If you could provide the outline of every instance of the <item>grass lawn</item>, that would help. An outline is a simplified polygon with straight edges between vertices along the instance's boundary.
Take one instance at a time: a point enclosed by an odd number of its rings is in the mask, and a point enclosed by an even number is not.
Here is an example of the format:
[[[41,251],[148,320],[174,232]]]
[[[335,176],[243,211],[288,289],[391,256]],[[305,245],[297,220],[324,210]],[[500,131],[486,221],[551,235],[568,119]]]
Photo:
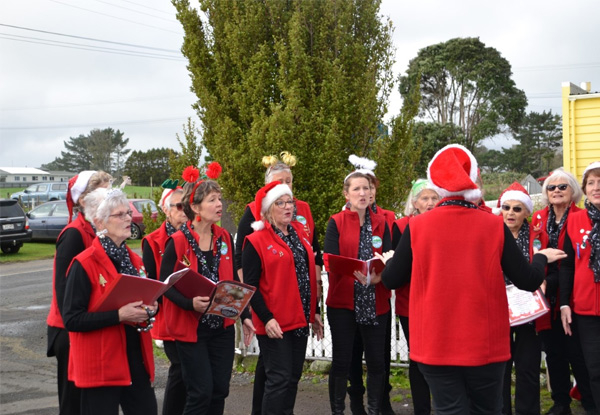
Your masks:
[[[21,262],[53,258],[55,253],[55,242],[27,242],[22,246],[18,253],[14,254],[8,254],[0,253],[0,264],[12,262]],[[127,245],[133,249],[139,249],[141,245],[141,240],[128,240]]]

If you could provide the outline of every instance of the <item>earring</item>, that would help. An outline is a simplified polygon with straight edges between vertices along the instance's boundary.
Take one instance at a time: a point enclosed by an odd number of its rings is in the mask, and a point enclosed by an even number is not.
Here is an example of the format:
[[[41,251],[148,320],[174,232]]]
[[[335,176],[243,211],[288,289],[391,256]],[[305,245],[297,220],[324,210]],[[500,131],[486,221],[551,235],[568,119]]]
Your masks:
[[[201,216],[199,215],[197,215],[195,219],[196,219],[197,222],[201,222]]]

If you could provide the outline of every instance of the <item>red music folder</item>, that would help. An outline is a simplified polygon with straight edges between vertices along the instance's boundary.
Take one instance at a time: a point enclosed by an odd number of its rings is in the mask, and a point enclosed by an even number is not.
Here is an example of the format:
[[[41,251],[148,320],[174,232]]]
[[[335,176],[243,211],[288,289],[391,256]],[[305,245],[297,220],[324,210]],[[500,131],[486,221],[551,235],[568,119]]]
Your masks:
[[[549,308],[545,296],[541,290],[539,289],[533,292],[521,290],[511,284],[506,286],[506,290],[509,309],[509,316],[510,326],[515,326],[527,323],[549,312]]]
[[[197,296],[210,297],[210,303],[205,313],[212,314],[232,319],[238,318],[247,306],[255,291],[256,287],[233,280],[226,280],[215,282],[193,270],[188,268],[184,268],[185,264],[181,263],[176,266],[177,268],[188,270],[183,277],[176,282],[174,286],[183,295],[188,298],[192,298]],[[200,313],[195,313],[199,319],[204,314]]]
[[[89,310],[91,312],[98,312],[116,310],[129,303],[142,300],[144,304],[152,305],[160,296],[175,284],[188,272],[185,268],[172,274],[163,282],[148,278],[135,276],[124,274],[119,274],[104,293]]]
[[[326,253],[323,256],[326,270],[337,274],[350,276],[354,278],[354,272],[359,271],[367,276],[367,283],[370,283],[370,275],[382,272],[385,267],[385,265],[380,259],[375,257],[365,261],[354,258]]]

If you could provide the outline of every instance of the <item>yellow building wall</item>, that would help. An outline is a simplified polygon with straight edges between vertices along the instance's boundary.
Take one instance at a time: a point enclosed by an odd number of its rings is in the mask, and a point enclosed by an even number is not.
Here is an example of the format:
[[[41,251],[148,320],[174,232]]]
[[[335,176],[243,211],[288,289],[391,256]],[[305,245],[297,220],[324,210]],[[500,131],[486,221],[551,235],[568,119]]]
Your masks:
[[[585,90],[569,82],[562,84],[563,139],[563,163],[565,170],[569,171],[575,175],[580,183],[583,172],[591,162],[600,161],[600,93],[590,93],[591,85],[587,84]]]

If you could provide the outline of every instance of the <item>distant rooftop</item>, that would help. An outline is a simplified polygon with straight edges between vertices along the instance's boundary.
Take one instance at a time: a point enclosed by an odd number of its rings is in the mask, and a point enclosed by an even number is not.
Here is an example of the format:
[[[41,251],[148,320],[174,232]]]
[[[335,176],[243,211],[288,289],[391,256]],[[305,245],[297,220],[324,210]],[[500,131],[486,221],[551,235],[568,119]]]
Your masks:
[[[0,167],[0,171],[2,171],[6,173],[7,174],[19,174],[23,175],[42,174],[48,174],[48,172],[37,168],[27,167]]]

